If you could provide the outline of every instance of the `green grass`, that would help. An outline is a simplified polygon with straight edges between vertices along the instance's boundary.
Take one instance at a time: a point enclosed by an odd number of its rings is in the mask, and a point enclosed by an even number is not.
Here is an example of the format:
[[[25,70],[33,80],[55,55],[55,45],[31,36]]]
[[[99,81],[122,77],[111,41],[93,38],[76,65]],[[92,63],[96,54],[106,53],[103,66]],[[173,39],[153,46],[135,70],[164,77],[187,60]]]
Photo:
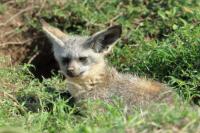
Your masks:
[[[38,13],[39,7],[33,9],[33,13],[37,14],[37,16],[26,14],[23,17],[28,28],[41,33],[41,28],[38,19],[38,17],[43,19],[66,32],[73,34],[89,35],[112,24],[121,24],[123,28],[123,34],[112,54],[108,58],[109,62],[120,71],[136,74],[140,76],[145,76],[165,83],[172,87],[184,99],[198,103],[200,96],[200,2],[197,0],[190,0],[186,1],[180,0],[155,0],[141,1],[135,0],[131,1],[125,0],[115,0],[111,1],[107,0],[86,0],[82,1],[72,0],[68,0],[65,4],[60,5],[53,1],[47,0],[46,7]],[[36,79],[29,71],[28,68],[33,67],[28,64],[6,68],[0,68],[0,127],[15,127],[26,132],[36,133],[37,132],[48,132],[52,133],[59,132],[81,132],[90,133],[97,132],[101,133],[108,132],[140,132],[144,133],[151,132],[200,132],[200,109],[196,106],[189,106],[187,103],[180,106],[169,107],[165,105],[154,105],[154,107],[146,109],[134,109],[132,113],[127,116],[126,110],[118,100],[116,106],[110,105],[101,101],[88,101],[86,105],[87,110],[79,111],[79,107],[71,103],[71,100],[67,99],[66,87],[66,82],[62,80],[62,76],[58,74],[53,74],[52,78],[40,80]],[[108,111],[102,112],[95,108],[100,104]],[[26,5],[26,0],[15,1],[22,7]],[[6,9],[0,5],[0,13]],[[5,58],[0,58],[2,65],[5,61]]]
[[[152,77],[163,82],[165,82],[172,86],[183,96],[190,100],[195,97],[200,95],[199,89],[200,81],[200,53],[199,55],[200,47],[200,38],[199,40],[200,32],[200,26],[196,26],[190,25],[191,26],[186,26],[179,29],[170,34],[166,39],[160,41],[156,40],[145,42],[138,46],[134,46],[126,45],[122,48],[116,48],[116,49],[110,59],[115,66],[121,71],[128,72],[132,72],[138,75]]]
[[[153,108],[143,109],[136,109],[128,115],[126,114],[126,110],[120,102],[117,102],[116,106],[107,104],[101,101],[89,101],[86,105],[87,110],[82,111],[78,114],[79,107],[74,106],[70,106],[69,101],[60,94],[58,90],[63,90],[66,86],[65,81],[62,81],[60,76],[54,76],[50,79],[45,79],[41,82],[30,75],[28,71],[28,66],[20,66],[16,68],[12,68],[0,69],[1,83],[1,93],[4,93],[4,97],[0,98],[1,105],[0,114],[0,127],[20,127],[26,132],[32,132],[30,133],[39,132],[87,132],[122,132],[130,130],[141,132],[155,132],[159,131],[168,132],[176,131],[189,132],[194,132],[199,130],[200,112],[200,108],[188,106],[188,104],[184,104],[180,106],[169,107],[166,105],[154,105]],[[95,107],[100,105],[105,108],[106,112],[99,111]],[[13,94],[7,90],[20,89]],[[61,91],[63,95],[65,93]]]

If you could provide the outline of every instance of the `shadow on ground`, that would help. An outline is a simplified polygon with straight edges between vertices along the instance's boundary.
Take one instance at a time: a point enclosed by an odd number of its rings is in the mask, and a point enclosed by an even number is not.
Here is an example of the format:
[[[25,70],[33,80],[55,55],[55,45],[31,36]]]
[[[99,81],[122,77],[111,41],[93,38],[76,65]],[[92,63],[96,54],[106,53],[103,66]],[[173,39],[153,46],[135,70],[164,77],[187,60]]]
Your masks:
[[[48,93],[50,97],[46,99],[42,98],[38,95],[33,93],[29,93],[24,95],[25,94],[19,93],[17,94],[17,98],[18,102],[22,104],[25,108],[26,111],[37,112],[41,110],[47,111],[49,112],[53,111],[54,103],[55,103],[59,100],[63,100],[65,102],[66,106],[65,111],[68,111],[69,107],[71,108],[75,107],[75,101],[73,97],[71,95],[67,90],[58,90],[54,88],[50,87],[46,87],[44,93]]]

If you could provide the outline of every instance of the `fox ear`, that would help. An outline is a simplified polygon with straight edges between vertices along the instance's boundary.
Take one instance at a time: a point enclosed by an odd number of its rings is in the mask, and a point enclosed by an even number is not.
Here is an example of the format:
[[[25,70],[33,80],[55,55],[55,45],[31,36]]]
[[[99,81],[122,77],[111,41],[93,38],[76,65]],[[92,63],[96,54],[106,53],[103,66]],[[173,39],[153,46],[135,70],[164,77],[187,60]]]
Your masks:
[[[95,52],[107,54],[111,49],[111,48],[114,44],[115,41],[119,38],[120,38],[122,31],[122,29],[120,25],[117,25],[110,27],[107,29],[103,31],[98,32],[91,37],[90,39],[91,41],[90,45],[92,46],[89,46],[95,50]]]
[[[64,45],[63,41],[61,40],[67,35],[61,31],[57,28],[51,26],[46,22],[43,20],[41,20],[42,28],[44,32],[48,38],[53,44],[53,45],[57,46],[56,45],[63,47]]]

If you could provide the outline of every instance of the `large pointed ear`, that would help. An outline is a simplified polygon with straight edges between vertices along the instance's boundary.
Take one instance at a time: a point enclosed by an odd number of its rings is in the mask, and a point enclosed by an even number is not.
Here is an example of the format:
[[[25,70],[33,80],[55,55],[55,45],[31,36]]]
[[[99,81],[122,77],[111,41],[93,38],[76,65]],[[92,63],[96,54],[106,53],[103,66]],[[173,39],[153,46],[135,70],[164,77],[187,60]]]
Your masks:
[[[122,29],[120,25],[117,25],[110,27],[107,29],[103,31],[98,32],[91,37],[90,40],[91,40],[90,47],[94,49],[95,51],[95,52],[107,54],[111,49],[111,48],[114,44],[115,41],[119,38],[120,38],[122,31]]]
[[[52,45],[57,45],[62,47],[64,46],[64,42],[61,40],[67,35],[61,31],[57,28],[51,26],[46,22],[43,20],[41,20],[42,28],[44,32],[47,36],[49,40],[54,44]]]

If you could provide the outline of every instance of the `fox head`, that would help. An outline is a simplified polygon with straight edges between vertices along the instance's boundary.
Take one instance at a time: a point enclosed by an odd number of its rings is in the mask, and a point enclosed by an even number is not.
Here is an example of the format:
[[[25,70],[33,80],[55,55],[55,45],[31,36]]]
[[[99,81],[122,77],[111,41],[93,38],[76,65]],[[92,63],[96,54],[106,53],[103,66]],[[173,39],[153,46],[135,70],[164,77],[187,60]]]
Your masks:
[[[83,77],[88,75],[93,72],[97,72],[99,68],[104,67],[105,64],[104,57],[111,49],[114,44],[115,41],[121,36],[121,32],[122,32],[121,26],[117,25],[110,27],[105,30],[98,32],[91,36],[71,36],[64,33],[58,29],[54,27],[51,26],[45,22],[42,22],[42,28],[44,32],[52,43],[53,45],[53,50],[55,58],[57,61],[63,74],[68,78]]]

